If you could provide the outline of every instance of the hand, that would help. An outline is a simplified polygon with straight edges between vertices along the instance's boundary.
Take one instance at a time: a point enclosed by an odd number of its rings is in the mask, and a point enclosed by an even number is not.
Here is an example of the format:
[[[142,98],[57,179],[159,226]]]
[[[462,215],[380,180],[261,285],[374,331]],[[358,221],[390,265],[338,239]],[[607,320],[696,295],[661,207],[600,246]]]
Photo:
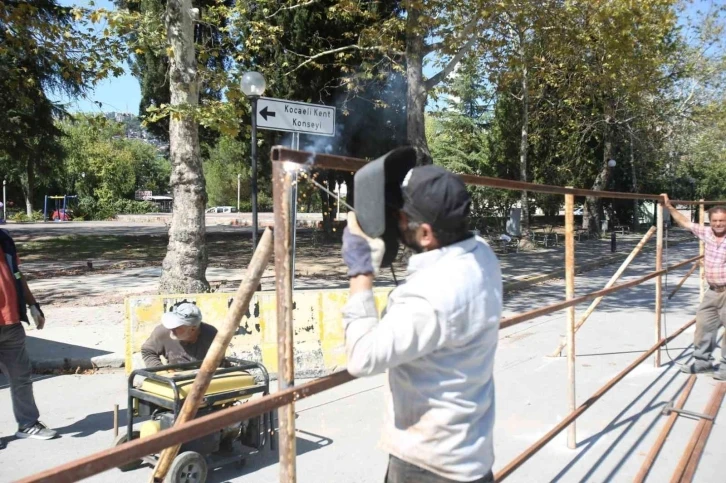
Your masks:
[[[660,196],[664,199],[663,203],[666,208],[671,208],[673,207],[667,194],[666,193],[662,193]]]
[[[361,229],[353,212],[349,212],[347,224],[343,234],[343,241],[342,256],[348,268],[348,276],[352,278],[359,275],[374,274],[378,273],[385,251],[385,245],[383,240],[370,238]]]
[[[44,314],[41,309],[39,304],[36,303],[30,306],[30,314],[38,330],[42,330],[44,328],[45,320]]]

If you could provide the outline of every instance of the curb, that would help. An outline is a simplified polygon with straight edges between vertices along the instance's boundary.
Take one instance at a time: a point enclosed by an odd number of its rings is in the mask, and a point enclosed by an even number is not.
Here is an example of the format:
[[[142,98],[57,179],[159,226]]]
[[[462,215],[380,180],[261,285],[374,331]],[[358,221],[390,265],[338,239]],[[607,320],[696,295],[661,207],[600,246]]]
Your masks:
[[[125,359],[123,354],[115,353],[111,353],[89,358],[61,358],[32,360],[31,363],[34,371],[75,370],[79,368],[84,370],[88,369],[107,368],[120,368],[124,367]]]

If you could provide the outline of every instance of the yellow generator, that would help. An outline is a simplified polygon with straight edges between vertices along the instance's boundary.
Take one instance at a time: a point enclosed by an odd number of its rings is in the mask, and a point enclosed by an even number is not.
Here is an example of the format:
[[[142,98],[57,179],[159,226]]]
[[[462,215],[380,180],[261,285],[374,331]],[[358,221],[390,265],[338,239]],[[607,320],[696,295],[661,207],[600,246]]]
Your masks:
[[[126,431],[120,434],[115,442],[117,446],[133,439],[142,438],[173,426],[201,365],[200,361],[148,369],[133,370],[128,379],[128,414]],[[183,444],[178,455],[174,460],[165,479],[165,483],[205,483],[209,467],[216,468],[232,463],[244,464],[247,457],[264,449],[268,444],[271,450],[275,450],[274,431],[274,413],[269,412]],[[217,369],[198,411],[197,417],[234,405],[243,403],[256,394],[269,395],[269,375],[263,364],[232,358],[225,358],[221,367]],[[119,467],[123,471],[133,470],[146,463],[155,466],[159,455],[151,455]],[[142,419],[138,429],[134,429],[134,423]]]

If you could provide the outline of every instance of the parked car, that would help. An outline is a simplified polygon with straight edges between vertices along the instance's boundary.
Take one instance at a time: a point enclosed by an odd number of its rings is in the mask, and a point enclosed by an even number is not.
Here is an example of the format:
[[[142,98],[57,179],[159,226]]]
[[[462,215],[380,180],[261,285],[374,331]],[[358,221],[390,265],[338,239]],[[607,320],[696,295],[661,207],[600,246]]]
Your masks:
[[[228,206],[219,206],[215,207],[207,208],[206,213],[237,213],[237,210],[238,211],[236,207]]]

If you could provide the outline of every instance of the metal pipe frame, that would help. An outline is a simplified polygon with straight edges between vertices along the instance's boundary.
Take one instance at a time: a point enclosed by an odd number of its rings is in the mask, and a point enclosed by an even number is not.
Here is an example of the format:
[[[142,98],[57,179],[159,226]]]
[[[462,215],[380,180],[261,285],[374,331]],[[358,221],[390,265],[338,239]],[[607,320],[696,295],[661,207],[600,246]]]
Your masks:
[[[551,430],[507,465],[499,472],[495,476],[495,482],[501,482],[510,475],[550,441],[580,416],[605,394],[628,374],[657,350],[678,336],[695,323],[695,319],[693,319],[667,337],[662,339],[644,353],[609,381],[600,389],[574,411],[567,416]]]
[[[276,146],[271,150],[275,225],[275,259],[278,331],[278,377],[280,389],[277,393],[205,416],[146,438],[130,442],[65,464],[21,480],[20,483],[41,482],[70,482],[94,475],[155,452],[211,433],[237,421],[259,415],[283,407],[280,413],[280,482],[295,482],[295,438],[294,401],[298,400],[343,384],[354,379],[347,371],[341,371],[294,388],[294,371],[292,313],[292,258],[294,249],[291,204],[296,174],[301,164],[311,168],[356,171],[368,161],[356,158],[317,154]],[[598,399],[653,353],[695,323],[694,319],[667,337],[662,339],[611,380],[547,434],[496,475],[497,482],[504,479],[564,429],[568,427]],[[661,201],[661,195],[608,192],[569,188],[484,177],[462,175],[462,180],[469,184],[498,188],[577,196],[592,196],[606,198],[639,199]],[[540,316],[574,306],[582,302],[629,288],[701,259],[702,255],[654,272],[638,279],[504,319],[500,323],[501,330]]]

